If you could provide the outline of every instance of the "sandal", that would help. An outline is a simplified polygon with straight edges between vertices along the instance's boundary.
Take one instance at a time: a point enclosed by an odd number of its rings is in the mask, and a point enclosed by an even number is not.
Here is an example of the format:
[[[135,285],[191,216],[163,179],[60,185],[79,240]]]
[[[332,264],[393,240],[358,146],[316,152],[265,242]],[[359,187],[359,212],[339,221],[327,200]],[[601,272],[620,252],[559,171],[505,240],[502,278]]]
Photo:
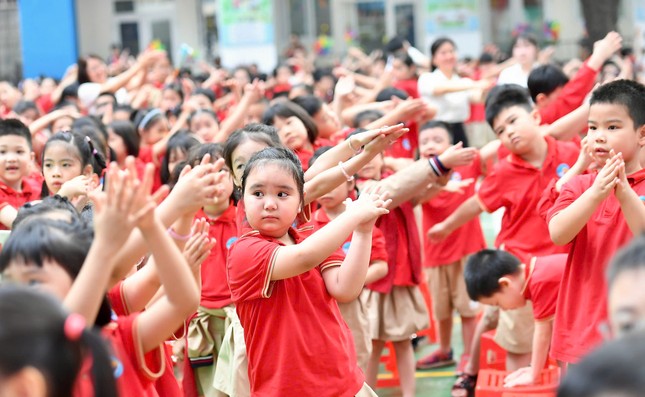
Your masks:
[[[460,373],[458,377],[453,386],[451,390],[451,397],[475,397],[475,389],[477,381],[477,375],[471,375],[464,373]]]

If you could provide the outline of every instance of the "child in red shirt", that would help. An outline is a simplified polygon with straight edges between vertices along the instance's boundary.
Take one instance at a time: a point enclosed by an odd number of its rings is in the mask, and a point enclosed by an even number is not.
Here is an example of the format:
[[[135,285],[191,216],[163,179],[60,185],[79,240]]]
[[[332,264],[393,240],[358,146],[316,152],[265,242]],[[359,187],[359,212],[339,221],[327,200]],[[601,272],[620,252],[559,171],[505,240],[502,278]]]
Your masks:
[[[367,308],[363,304],[360,298],[346,303],[339,302],[339,308],[344,319],[352,333],[359,366],[364,373],[366,371],[372,344],[369,329]],[[315,230],[320,229],[345,211],[345,200],[356,197],[355,183],[352,179],[320,197],[317,201],[321,208],[312,215],[312,222]],[[385,238],[379,228],[374,228],[372,232],[372,247],[370,257],[370,262],[366,277],[365,284],[369,284],[385,277],[388,271],[388,259]],[[351,236],[348,237],[342,247],[344,253],[347,253],[351,245]],[[317,151],[312,158],[312,163],[322,151],[330,148],[322,148]]]
[[[453,364],[451,341],[453,310],[457,310],[461,316],[462,332],[465,353],[470,351],[470,345],[476,325],[476,310],[468,297],[463,280],[463,266],[467,256],[486,247],[479,219],[475,218],[456,230],[442,242],[432,242],[426,235],[424,239],[424,266],[426,273],[433,304],[433,313],[437,323],[440,345],[439,349],[417,362],[417,369],[435,368]],[[441,186],[435,187],[418,200],[422,202],[423,218],[423,230],[428,230],[446,218],[466,200],[475,195],[475,181],[481,174],[481,164],[477,155],[472,163],[454,169],[450,175],[451,181],[455,183],[469,183],[459,192],[441,191]],[[440,121],[432,121],[421,127],[419,153],[420,157],[427,159],[442,154],[452,143],[453,138],[449,125]]]
[[[336,301],[349,301],[357,298],[363,286],[367,272],[373,227],[377,217],[388,212],[385,207],[390,203],[377,194],[366,195],[355,202],[350,209],[305,240],[291,227],[302,208],[304,177],[296,156],[287,149],[267,148],[255,154],[246,165],[242,179],[246,216],[253,230],[243,235],[231,248],[228,259],[227,272],[231,294],[243,327],[249,361],[249,374],[252,396],[277,395],[374,396],[357,365],[350,333],[340,314]],[[353,230],[352,244],[345,259],[338,249]]]
[[[40,194],[26,179],[30,173],[30,164],[34,159],[34,154],[31,145],[31,135],[29,130],[23,123],[16,119],[0,120],[0,230],[6,230],[10,229],[15,218],[19,207],[28,202],[39,198]]]
[[[558,293],[568,254],[558,254],[542,257],[533,257],[528,264],[523,264],[513,255],[501,250],[485,249],[469,258],[464,273],[466,286],[471,299],[487,305],[497,306],[504,310],[512,310],[524,306],[528,300],[532,302],[535,325],[535,334],[533,342],[531,365],[517,370],[505,378],[505,386],[510,387],[534,384],[540,382],[540,374],[546,363],[552,336],[553,321],[555,316]]]
[[[588,144],[597,162],[604,165],[598,173],[577,176],[563,186],[561,193],[548,214],[549,230],[553,241],[560,245],[572,243],[560,291],[555,321],[552,353],[555,358],[566,363],[575,363],[603,340],[598,328],[607,318],[607,289],[604,273],[609,260],[618,249],[645,229],[645,210],[641,198],[645,193],[645,172],[640,165],[639,152],[645,142],[644,133],[645,118],[642,111],[645,105],[645,87],[635,82],[627,80],[618,80],[599,87],[594,93],[590,102]]]

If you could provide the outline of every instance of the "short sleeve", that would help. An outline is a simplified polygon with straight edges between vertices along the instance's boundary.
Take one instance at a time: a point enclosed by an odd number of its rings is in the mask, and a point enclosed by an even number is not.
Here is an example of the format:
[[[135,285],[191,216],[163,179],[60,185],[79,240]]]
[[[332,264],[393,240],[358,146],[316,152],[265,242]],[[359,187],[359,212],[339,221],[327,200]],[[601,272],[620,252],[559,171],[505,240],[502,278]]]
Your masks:
[[[388,262],[388,256],[386,246],[386,241],[384,236],[382,232],[375,226],[372,233],[372,246],[370,258],[370,262],[381,261]]]
[[[276,257],[280,244],[255,237],[243,237],[236,242],[230,249],[227,264],[227,275],[232,298],[234,302],[244,301],[270,297],[272,284],[271,279],[273,269],[275,265]]]
[[[108,291],[107,296],[109,302],[112,309],[117,316],[126,316],[130,314],[130,311],[127,304],[125,297],[123,293],[123,281],[120,281],[115,285]]]
[[[537,205],[538,214],[541,218],[546,220],[549,211],[553,206],[559,195],[559,193],[556,188],[558,178],[553,178],[549,183],[543,192]]]
[[[495,211],[500,208],[505,206],[504,193],[507,189],[503,186],[507,183],[497,171],[497,166],[490,174],[484,178],[478,191],[476,197],[484,210],[490,213]]]
[[[546,216],[547,224],[549,223],[553,217],[573,203],[585,190],[583,186],[592,183],[595,176],[590,175],[583,175],[575,177],[563,186],[560,193],[555,202],[548,211]]]
[[[326,269],[336,266],[340,266],[345,259],[345,255],[341,247],[340,247],[318,266],[321,273]]]
[[[127,357],[120,357],[124,360],[127,359],[132,365],[138,377],[143,383],[152,382],[160,377],[165,369],[165,361],[162,343],[156,348],[146,353],[143,350],[142,342],[137,331],[137,322],[139,315],[138,313],[130,316],[121,317],[117,320],[115,329],[112,331],[113,337],[119,340]]]
[[[98,97],[100,93],[101,88],[101,84],[88,82],[89,83],[84,83],[79,86],[78,91],[78,96],[80,100],[84,107],[89,107],[95,102]]]

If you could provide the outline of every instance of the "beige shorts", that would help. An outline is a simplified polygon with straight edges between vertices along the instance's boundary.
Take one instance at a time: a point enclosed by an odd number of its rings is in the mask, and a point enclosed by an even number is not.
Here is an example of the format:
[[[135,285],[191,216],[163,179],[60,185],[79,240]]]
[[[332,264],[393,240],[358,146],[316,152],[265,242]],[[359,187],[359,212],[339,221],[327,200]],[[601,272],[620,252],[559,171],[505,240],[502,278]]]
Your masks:
[[[433,313],[436,320],[443,320],[451,318],[455,309],[461,317],[474,317],[478,312],[479,305],[475,302],[471,301],[467,293],[463,274],[464,260],[460,260],[451,264],[435,267],[425,268],[429,289],[432,300]]]
[[[464,127],[467,138],[471,147],[475,147],[479,149],[497,138],[494,132],[488,123],[484,121],[476,122],[466,123]]]
[[[429,326],[429,317],[424,299],[418,286],[393,286],[390,293],[384,294],[366,289],[361,293],[361,298],[368,311],[368,320],[372,339],[383,341],[399,341],[410,339],[413,335]]]
[[[341,314],[346,323],[351,330],[355,347],[358,365],[365,374],[367,366],[372,350],[371,336],[369,331],[368,312],[363,302],[360,298],[347,303],[338,303]]]
[[[531,301],[527,301],[526,305],[519,309],[504,311],[496,307],[488,306],[485,311],[482,321],[484,321],[492,326],[497,321],[497,328],[494,339],[497,344],[510,353],[519,354],[526,354],[532,352],[532,346],[534,327],[534,321]],[[498,322],[496,319],[498,315]]]

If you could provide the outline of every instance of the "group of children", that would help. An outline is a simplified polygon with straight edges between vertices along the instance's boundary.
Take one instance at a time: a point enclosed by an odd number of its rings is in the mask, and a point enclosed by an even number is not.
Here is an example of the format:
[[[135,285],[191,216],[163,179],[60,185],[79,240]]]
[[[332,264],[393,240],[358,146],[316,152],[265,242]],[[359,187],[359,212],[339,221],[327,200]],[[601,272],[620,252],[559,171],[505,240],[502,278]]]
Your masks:
[[[612,263],[607,286],[606,270],[617,251],[645,229],[645,189],[640,148],[645,144],[645,87],[627,78],[592,87],[603,65],[620,47],[620,35],[610,32],[570,80],[552,63],[531,70],[533,40],[520,36],[507,72],[480,69],[480,83],[457,74],[454,42],[444,37],[433,44],[429,61],[405,43],[391,43],[389,62],[352,52],[359,70],[337,69],[337,75],[314,73],[300,49],[293,56],[294,70],[280,66],[266,84],[241,67],[227,79],[223,70],[210,68],[204,79],[162,71],[168,59],[158,51],[146,52],[128,68],[108,78],[108,65],[94,55],[79,62],[76,74],[53,91],[35,97],[40,118],[19,113],[31,106],[4,103],[0,131],[0,225],[9,236],[0,253],[0,319],[0,363],[0,395],[57,396],[270,396],[281,395],[374,396],[382,351],[390,341],[396,356],[402,396],[416,395],[415,371],[454,364],[451,340],[454,312],[459,313],[467,364],[454,385],[452,395],[474,395],[481,334],[496,327],[495,341],[507,351],[508,387],[535,384],[550,356],[565,367],[582,359],[603,342],[603,325],[614,338],[640,326],[645,312],[637,287],[644,266],[643,241],[637,240]],[[415,362],[412,338],[430,326],[429,319],[435,318],[439,345],[435,352]],[[464,105],[488,123],[496,138],[478,150],[463,141],[477,142],[483,130],[462,125]],[[495,249],[487,249],[478,215],[504,209]],[[563,383],[562,396],[585,395],[578,383],[597,368],[581,363]],[[419,285],[427,283],[433,307],[427,307]],[[492,84],[497,75],[525,84]],[[425,62],[437,67],[433,73],[417,76]],[[610,391],[599,383],[594,392]]]

